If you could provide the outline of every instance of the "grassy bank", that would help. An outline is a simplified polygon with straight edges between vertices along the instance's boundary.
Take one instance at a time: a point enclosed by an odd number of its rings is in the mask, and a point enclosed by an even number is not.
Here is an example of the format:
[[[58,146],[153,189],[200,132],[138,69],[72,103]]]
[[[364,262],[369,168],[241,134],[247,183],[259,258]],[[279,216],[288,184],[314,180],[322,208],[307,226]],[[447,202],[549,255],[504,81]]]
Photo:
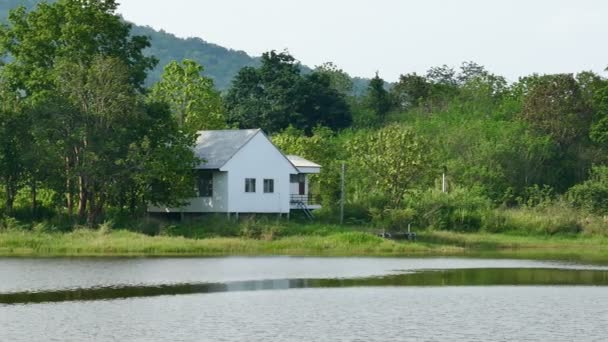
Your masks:
[[[505,234],[440,232],[422,232],[418,242],[398,242],[382,239],[369,233],[357,231],[332,233],[320,235],[298,235],[267,239],[236,237],[221,237],[200,239],[169,236],[149,236],[144,234],[120,230],[106,232],[95,230],[80,229],[70,233],[46,233],[27,231],[10,231],[0,232],[0,255],[5,256],[206,256],[251,255],[354,256],[451,256],[498,257],[544,259],[556,259],[603,263],[608,263],[608,238],[597,236],[517,236]]]
[[[227,255],[394,255],[458,253],[461,248],[450,246],[429,245],[425,243],[399,243],[383,239],[367,233],[359,232],[349,232],[324,235],[292,236],[270,240],[236,237],[223,237],[199,239],[167,236],[152,236],[126,231],[114,231],[107,233],[82,229],[69,233],[39,233],[24,231],[13,231],[0,233],[0,255],[7,256],[200,256]]]

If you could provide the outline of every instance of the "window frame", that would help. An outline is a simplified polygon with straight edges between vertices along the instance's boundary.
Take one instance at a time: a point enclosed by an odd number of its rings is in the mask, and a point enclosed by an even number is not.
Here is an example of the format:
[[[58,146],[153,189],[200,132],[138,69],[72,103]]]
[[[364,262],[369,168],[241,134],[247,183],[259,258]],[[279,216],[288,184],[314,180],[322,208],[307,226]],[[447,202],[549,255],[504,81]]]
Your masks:
[[[213,181],[214,179],[213,172],[205,171],[199,171],[197,175],[196,184],[197,197],[202,198],[212,198],[214,191],[214,186]]]
[[[274,179],[263,179],[263,193],[268,194],[273,194],[274,192]]]
[[[257,192],[256,185],[256,178],[245,178],[245,187],[244,192],[247,193],[255,193]]]

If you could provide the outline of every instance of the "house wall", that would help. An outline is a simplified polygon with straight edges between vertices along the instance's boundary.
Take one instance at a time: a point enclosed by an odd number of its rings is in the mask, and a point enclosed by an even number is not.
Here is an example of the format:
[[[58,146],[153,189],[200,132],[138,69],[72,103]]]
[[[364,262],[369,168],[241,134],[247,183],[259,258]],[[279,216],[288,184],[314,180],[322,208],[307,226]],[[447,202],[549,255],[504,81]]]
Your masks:
[[[195,213],[218,212],[228,212],[228,173],[216,171],[217,172],[213,172],[213,197],[200,197],[188,199],[189,204],[181,208],[171,208],[150,206],[148,209],[149,212],[174,212]]]
[[[266,137],[264,134],[259,133],[248,142],[221,170],[228,171],[228,211],[235,213],[290,213],[290,174],[296,174],[297,170],[293,166]],[[245,178],[256,178],[256,193],[250,193],[245,192]],[[263,193],[263,179],[274,179],[274,193]]]

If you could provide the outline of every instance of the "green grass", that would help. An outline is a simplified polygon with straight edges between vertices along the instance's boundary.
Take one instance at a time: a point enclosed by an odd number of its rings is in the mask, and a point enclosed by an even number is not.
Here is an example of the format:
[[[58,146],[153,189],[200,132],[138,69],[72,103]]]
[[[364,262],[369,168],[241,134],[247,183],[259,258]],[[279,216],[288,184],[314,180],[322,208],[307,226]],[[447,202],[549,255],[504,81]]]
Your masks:
[[[455,253],[461,250],[457,247],[430,246],[424,243],[400,243],[382,239],[368,233],[356,232],[337,233],[323,236],[291,236],[270,240],[220,237],[216,238],[192,239],[182,237],[152,236],[126,231],[115,231],[105,234],[89,230],[79,230],[69,233],[40,233],[25,231],[10,231],[0,233],[0,255],[7,256],[176,256],[253,255],[373,255],[377,256],[392,255],[405,255],[433,253]]]
[[[81,229],[68,233],[49,233],[18,230],[0,231],[0,256],[216,256],[239,255],[286,255],[309,256],[455,256],[548,259],[556,259],[602,263],[608,263],[608,238],[597,236],[569,235],[553,236],[525,236],[485,233],[462,233],[439,231],[421,232],[419,242],[399,242],[382,239],[369,233],[358,231],[329,233],[320,235],[295,235],[273,238],[216,237],[199,239],[170,236],[151,236],[123,230],[116,230],[108,232]]]
[[[608,237],[597,235],[569,234],[545,235],[514,235],[518,232],[510,232],[506,234],[496,233],[462,233],[442,231],[421,232],[421,239],[431,246],[436,245],[460,247],[470,256],[489,257],[501,257],[531,259],[551,259],[608,264]]]

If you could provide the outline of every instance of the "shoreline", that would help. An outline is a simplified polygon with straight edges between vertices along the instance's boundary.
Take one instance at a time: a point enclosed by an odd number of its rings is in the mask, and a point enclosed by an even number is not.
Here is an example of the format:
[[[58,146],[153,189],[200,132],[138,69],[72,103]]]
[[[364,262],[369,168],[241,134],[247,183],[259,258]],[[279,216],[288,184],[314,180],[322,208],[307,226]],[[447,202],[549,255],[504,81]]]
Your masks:
[[[287,236],[270,240],[234,237],[221,237],[200,239],[166,236],[148,236],[143,234],[119,230],[106,233],[89,230],[81,230],[69,233],[38,233],[26,231],[16,231],[0,232],[0,258],[46,258],[63,257],[74,258],[81,257],[104,258],[137,257],[227,257],[231,256],[256,257],[272,256],[315,257],[453,257],[476,258],[504,258],[565,261],[608,264],[608,238],[600,236],[525,236],[484,233],[423,232],[417,242],[399,242],[388,240],[363,232],[345,232],[322,235]]]

